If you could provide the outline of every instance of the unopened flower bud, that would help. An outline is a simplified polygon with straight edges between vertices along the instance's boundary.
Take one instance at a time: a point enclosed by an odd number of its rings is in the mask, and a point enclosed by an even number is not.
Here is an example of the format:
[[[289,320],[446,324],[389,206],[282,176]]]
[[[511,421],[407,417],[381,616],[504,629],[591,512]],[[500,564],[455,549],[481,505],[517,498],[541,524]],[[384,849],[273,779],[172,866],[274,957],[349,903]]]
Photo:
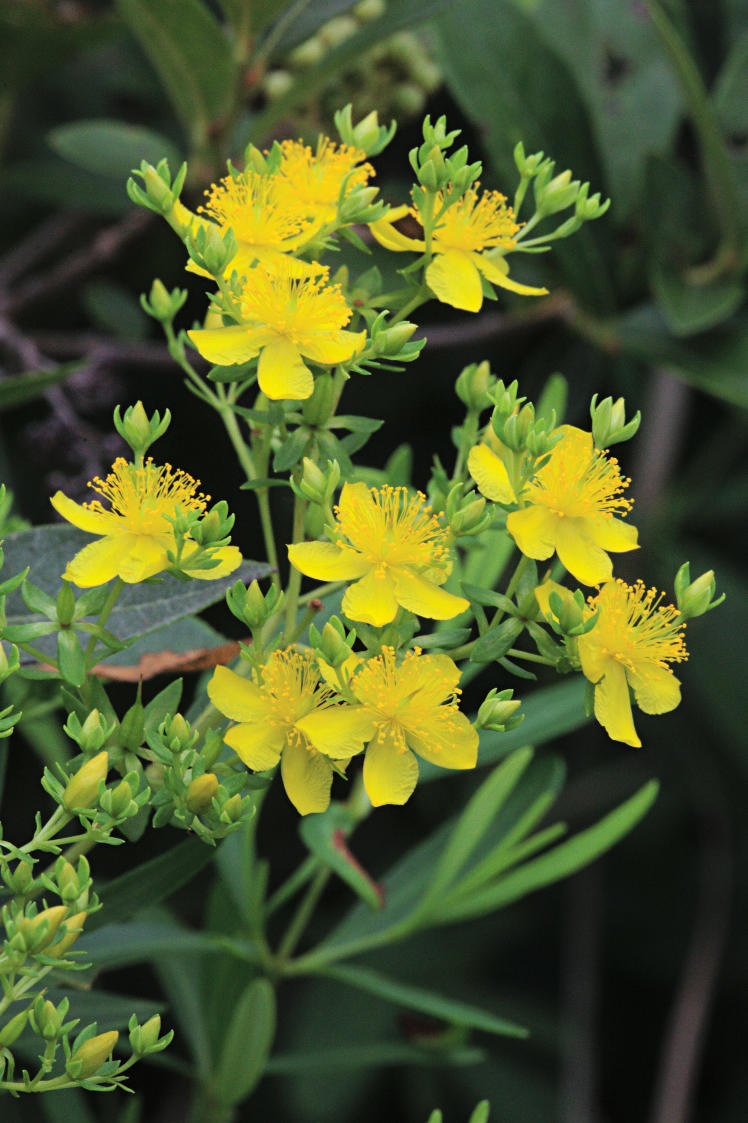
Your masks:
[[[279,69],[275,69],[268,72],[265,76],[263,82],[264,89],[269,101],[273,101],[282,97],[290,91],[294,84],[294,78],[287,70]]]
[[[90,1038],[81,1045],[74,1051],[66,1065],[66,1071],[71,1078],[77,1080],[84,1080],[94,1075],[110,1056],[119,1036],[118,1031],[110,1031]]]
[[[680,568],[675,579],[675,587],[676,603],[681,615],[684,620],[694,618],[702,615],[721,604],[725,598],[724,594],[716,600],[712,600],[716,591],[716,580],[713,570],[706,571],[692,582],[690,580],[690,566],[687,561]]]
[[[569,169],[552,178],[548,183],[542,184],[540,176],[535,182],[535,194],[538,214],[545,216],[552,214],[567,208],[575,202],[581,186],[580,181],[571,179],[572,174]]]
[[[67,905],[59,905],[44,910],[33,917],[24,917],[19,922],[18,929],[22,932],[27,949],[32,952],[39,952],[52,942],[62,921],[67,913]]]
[[[172,752],[179,753],[191,747],[196,740],[198,735],[193,733],[189,723],[181,713],[176,713],[164,721],[160,729],[161,734],[165,743]]]
[[[355,632],[347,633],[345,627],[339,617],[333,616],[325,624],[320,632],[312,625],[310,629],[310,641],[325,662],[334,668],[341,666],[351,655],[351,650],[355,637]]]
[[[221,818],[230,823],[239,822],[243,816],[244,808],[244,801],[241,794],[237,793],[225,801],[221,809]]]
[[[450,518],[449,527],[455,537],[460,537],[479,534],[493,522],[493,510],[486,511],[486,500],[482,497],[476,497],[468,502]]]
[[[28,1010],[23,1010],[11,1018],[0,1030],[0,1049],[11,1047],[25,1029],[28,1019],[29,1014]]]
[[[34,1012],[40,1036],[45,1040],[53,1040],[59,1036],[63,1016],[50,1000],[42,1000],[35,1003]]]
[[[479,413],[491,405],[491,399],[488,392],[496,381],[491,373],[490,366],[487,360],[477,364],[472,364],[464,368],[458,377],[455,385],[455,389],[458,396],[471,413]]]
[[[515,163],[520,174],[524,177],[530,177],[536,174],[537,171],[544,159],[544,152],[540,152],[528,155],[525,154],[523,143],[520,140],[515,147],[513,152]]]
[[[336,47],[350,38],[357,32],[358,26],[355,19],[347,15],[340,15],[330,20],[320,28],[318,34],[325,44],[330,48]]]
[[[313,503],[329,505],[333,495],[340,482],[341,476],[341,469],[337,460],[327,461],[324,471],[318,465],[305,456],[302,462],[302,475],[299,481],[298,488],[302,495]]]
[[[101,809],[116,820],[128,818],[137,813],[138,805],[133,797],[137,792],[137,777],[133,774],[122,780],[113,788],[109,789],[102,794],[100,802]],[[130,782],[130,778],[135,782],[135,788]]]
[[[475,726],[479,729],[488,729],[501,732],[505,732],[519,725],[525,716],[517,713],[521,705],[521,701],[513,698],[513,689],[506,689],[499,692],[492,688],[479,709]]]
[[[304,401],[302,408],[302,416],[305,423],[310,426],[317,426],[324,425],[329,419],[333,410],[335,398],[335,389],[331,375],[326,373],[316,375],[314,382],[314,387],[312,395]]]
[[[20,860],[12,871],[8,868],[3,875],[3,879],[6,883],[8,887],[14,895],[23,896],[34,879],[32,864],[28,861]]]
[[[76,598],[71,585],[64,580],[56,600],[56,605],[57,619],[60,625],[67,628],[71,624],[75,611]]]
[[[267,593],[263,593],[256,579],[248,588],[239,580],[226,592],[226,599],[229,609],[236,618],[245,623],[252,629],[261,628],[264,624],[280,607],[285,597],[277,585],[273,584],[269,587]]]
[[[337,112],[334,118],[336,127],[343,142],[361,151],[368,157],[377,156],[391,140],[396,128],[394,120],[388,128],[379,125],[377,110],[372,111],[355,126],[352,120],[352,109],[349,103],[344,109]]]
[[[288,63],[295,68],[304,69],[314,66],[321,62],[326,52],[325,44],[319,36],[315,35],[301,43],[288,54]]]
[[[169,426],[171,419],[171,413],[167,407],[162,418],[157,410],[149,418],[142,401],[138,400],[134,406],[130,406],[125,410],[124,417],[120,417],[120,409],[119,405],[115,407],[113,418],[115,427],[122,438],[128,443],[136,457],[142,457],[150,446],[165,433]]]
[[[210,809],[213,799],[218,791],[219,783],[217,776],[211,772],[207,772],[193,779],[188,788],[185,798],[186,807],[194,814],[199,815]]]
[[[92,807],[97,802],[100,785],[106,780],[108,769],[108,755],[107,751],[102,751],[85,763],[71,778],[66,785],[62,798],[62,803],[66,811],[73,812],[78,809],[86,809]]]
[[[20,658],[18,649],[15,645],[11,645],[9,659],[4,643],[0,643],[0,684],[17,671],[20,665]]]
[[[70,714],[67,722],[63,727],[65,731],[78,745],[82,751],[87,753],[99,751],[106,741],[112,729],[104,720],[98,709],[92,709],[81,726],[75,713]]]
[[[84,910],[69,917],[65,920],[65,934],[44,953],[50,957],[58,959],[62,959],[81,934],[87,914]]]
[[[136,1025],[130,1030],[129,1041],[133,1054],[142,1056],[148,1052],[157,1044],[161,1028],[161,1015],[155,1014],[142,1025]]]
[[[634,436],[639,427],[641,419],[640,411],[627,423],[625,417],[625,400],[620,396],[615,402],[609,396],[598,403],[597,394],[592,397],[590,408],[591,426],[595,447],[601,450],[608,448],[612,445],[629,439]]]

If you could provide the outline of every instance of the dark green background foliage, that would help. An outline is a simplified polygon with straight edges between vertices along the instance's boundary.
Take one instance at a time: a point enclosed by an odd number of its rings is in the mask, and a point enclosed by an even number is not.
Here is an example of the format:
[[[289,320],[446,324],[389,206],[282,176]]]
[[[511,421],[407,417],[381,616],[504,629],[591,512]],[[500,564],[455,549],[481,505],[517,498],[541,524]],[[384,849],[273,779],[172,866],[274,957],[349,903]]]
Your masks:
[[[367,47],[410,25],[426,38],[445,80],[426,108],[462,127],[473,157],[485,160],[484,186],[514,191],[512,149],[520,138],[613,199],[610,213],[546,256],[523,259],[512,275],[549,286],[551,298],[490,306],[477,319],[433,303],[425,312],[426,352],[413,369],[351,382],[346,410],[387,418],[365,455],[379,465],[404,441],[414,446],[414,482],[423,487],[433,451],[449,456],[449,426],[458,418],[452,386],[463,364],[488,357],[495,373],[533,398],[554,369],[570,380],[568,420],[583,425],[591,393],[622,395],[645,415],[640,434],[621,454],[632,483],[643,550],[616,570],[668,589],[679,562],[689,558],[694,575],[713,566],[728,601],[689,628],[684,703],[667,718],[636,717],[645,747],[639,752],[611,742],[591,723],[539,752],[563,757],[570,775],[557,815],[574,826],[590,824],[653,775],[661,780],[661,797],[635,832],[590,870],[487,918],[435,930],[365,962],[413,985],[435,986],[531,1029],[525,1041],[475,1031],[445,1038],[440,1023],[363,995],[335,980],[285,985],[270,1072],[237,1119],[421,1122],[439,1104],[446,1120],[463,1121],[483,1096],[500,1123],[739,1123],[746,1118],[748,1075],[743,1054],[748,978],[746,957],[748,748],[746,742],[745,430],[748,401],[748,320],[744,300],[748,182],[748,8],[742,0],[671,0],[665,7],[632,0],[390,0],[385,13],[327,52],[275,101],[264,97],[265,69],[282,68],[288,51],[352,4],[337,0],[298,4],[295,21],[277,0],[120,0],[113,4],[0,3],[0,466],[24,517],[49,522],[48,494],[60,485],[74,495],[121,450],[110,435],[111,406],[141,398],[149,409],[170,407],[176,419],[157,452],[194,474],[237,512],[237,540],[247,557],[261,556],[251,495],[240,491],[218,427],[191,398],[136,299],[156,275],[195,294],[184,319],[201,314],[201,282],[185,278],[180,247],[153,215],[133,211],[123,181],[142,158],[191,161],[186,197],[190,202],[245,144],[298,133],[304,106],[340,81]],[[226,1000],[252,978],[252,964],[217,954],[198,929],[232,935],[238,873],[227,850],[205,912],[207,850],[192,842],[170,909],[195,935],[170,934],[166,912],[137,922],[129,937],[140,957],[91,946],[107,991],[96,1010],[100,1029],[123,1023],[122,1010],[163,1008],[178,1034],[173,1048],[133,1074],[138,1101],[73,1095],[3,1103],[2,1120],[155,1121],[184,1118],[190,1077],[220,1054]],[[376,877],[444,820],[478,780],[451,777],[420,789],[407,810],[388,808],[373,814],[356,835],[356,855]],[[50,716],[27,722],[8,755],[3,814],[11,837],[29,825],[41,763],[68,752]],[[262,852],[280,856],[273,878],[287,876],[303,853],[295,816],[273,790],[259,840]],[[377,167],[384,198],[398,203],[407,187],[407,149],[418,140],[418,125],[408,120]],[[350,907],[350,891],[340,882],[319,915],[318,937]],[[175,839],[149,835],[126,855],[139,865],[176,844]],[[248,1051],[265,1048],[251,1036],[265,998],[258,990],[245,1011]],[[99,866],[107,878],[125,872],[115,852]],[[223,1073],[243,1072],[242,1059],[223,1054]],[[233,636],[230,618],[216,614],[210,624]]]

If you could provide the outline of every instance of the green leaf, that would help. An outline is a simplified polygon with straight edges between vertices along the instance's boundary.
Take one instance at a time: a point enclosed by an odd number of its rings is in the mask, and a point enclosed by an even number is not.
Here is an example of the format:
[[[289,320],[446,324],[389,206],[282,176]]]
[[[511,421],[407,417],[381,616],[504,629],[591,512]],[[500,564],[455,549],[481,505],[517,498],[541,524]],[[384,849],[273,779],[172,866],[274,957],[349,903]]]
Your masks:
[[[231,1013],[213,1083],[215,1096],[222,1104],[231,1105],[238,1103],[249,1095],[261,1077],[265,1069],[275,1034],[276,1014],[275,992],[269,980],[262,977],[250,982]]]
[[[226,590],[238,579],[247,583],[270,572],[272,568],[264,563],[245,561],[239,569],[226,577],[210,580],[181,581],[167,574],[155,582],[127,586],[123,591],[107,623],[108,628],[121,640],[151,633],[171,622],[193,614],[222,599]],[[4,542],[7,571],[11,572],[29,566],[29,578],[49,595],[55,598],[62,584],[61,574],[72,557],[92,540],[90,535],[65,524],[38,527],[8,535]],[[19,593],[14,593],[7,599],[8,624],[25,624],[35,620],[26,611]]]
[[[488,1123],[490,1111],[490,1106],[488,1100],[482,1100],[476,1107],[472,1113],[468,1122],[469,1123]]]
[[[49,388],[63,381],[80,368],[80,362],[71,362],[57,366],[51,370],[27,371],[20,374],[11,375],[5,374],[0,382],[0,410],[15,407],[35,399]]]
[[[300,427],[292,433],[288,439],[279,447],[274,456],[273,469],[278,472],[284,472],[293,467],[301,459],[305,452],[310,439],[309,431]]]
[[[384,904],[382,890],[373,879],[359,864],[347,846],[346,840],[356,823],[356,819],[342,803],[332,803],[326,812],[302,817],[299,827],[300,836],[310,852],[341,877],[371,909],[380,910]]]
[[[533,749],[526,747],[516,751],[493,770],[470,799],[462,812],[438,861],[432,878],[415,911],[415,917],[428,916],[452,883],[456,881],[468,860],[488,830],[496,816],[532,759]]]
[[[461,1047],[445,1050],[428,1051],[414,1046],[397,1043],[383,1042],[287,1054],[277,1054],[269,1060],[266,1070],[268,1074],[296,1076],[317,1072],[355,1070],[362,1068],[379,1068],[395,1065],[438,1067],[449,1065],[463,1066],[482,1063],[486,1054],[480,1049]]]
[[[124,924],[106,923],[96,931],[87,932],[93,925],[89,919],[85,931],[75,944],[75,949],[84,953],[83,963],[90,963],[95,971],[147,962],[162,955],[208,954],[216,952],[218,946],[215,940],[207,934],[180,928],[173,924],[146,920]]]
[[[194,837],[178,844],[162,855],[141,864],[107,884],[99,893],[104,906],[102,910],[90,917],[86,927],[87,932],[94,931],[104,925],[130,919],[141,909],[160,902],[193,879],[213,858],[214,850]]]
[[[176,712],[180,703],[182,691],[182,680],[178,679],[171,682],[149,701],[144,710],[144,730],[146,738],[151,734],[155,733],[167,716]]]
[[[515,1023],[495,1016],[484,1010],[420,987],[415,987],[389,978],[369,968],[356,966],[340,966],[325,970],[324,975],[373,995],[392,1004],[420,1012],[452,1024],[471,1028],[498,1035],[524,1038],[528,1036],[528,1031]]]
[[[596,824],[561,843],[548,852],[526,863],[503,877],[495,884],[460,902],[450,901],[449,908],[441,918],[442,922],[449,923],[486,914],[497,910],[547,885],[555,883],[589,864],[609,849],[635,826],[649,809],[656,798],[659,786],[656,780],[651,780],[624,803]]]
[[[171,623],[138,639],[124,650],[106,657],[106,667],[119,666],[134,667],[146,655],[167,652],[183,655],[192,652],[221,645],[228,642],[226,638],[199,617],[187,617]]]
[[[174,173],[182,162],[181,154],[173,143],[165,137],[147,128],[109,119],[88,119],[59,126],[47,134],[47,141],[54,151],[68,161],[91,172],[99,174],[123,184],[134,168],[139,168],[142,159],[155,166],[165,156]]]
[[[704,331],[727,320],[742,304],[745,293],[745,286],[736,281],[725,279],[715,281],[707,285],[692,283],[688,278],[667,270],[662,264],[656,263],[650,270],[650,280],[653,292],[667,324],[676,336],[685,337]]]
[[[654,305],[645,305],[634,309],[623,316],[613,326],[613,344],[622,352],[642,359],[652,366],[665,366],[690,384],[732,404],[748,409],[748,379],[745,372],[748,367],[748,318],[743,314],[701,336],[690,338],[687,344],[673,337],[660,314]]]
[[[504,656],[514,644],[514,642],[524,629],[524,621],[515,617],[511,617],[488,631],[478,639],[470,653],[470,662],[477,663],[485,663],[492,662]]]
[[[211,123],[223,117],[230,110],[236,79],[235,68],[228,39],[207,5],[195,0],[117,0],[116,7],[126,24],[138,40],[158,74],[187,135],[193,147],[202,145],[208,136]]]
[[[57,633],[57,655],[59,670],[62,677],[66,682],[80,689],[86,681],[86,662],[84,653],[77,635],[72,630],[62,629]]]

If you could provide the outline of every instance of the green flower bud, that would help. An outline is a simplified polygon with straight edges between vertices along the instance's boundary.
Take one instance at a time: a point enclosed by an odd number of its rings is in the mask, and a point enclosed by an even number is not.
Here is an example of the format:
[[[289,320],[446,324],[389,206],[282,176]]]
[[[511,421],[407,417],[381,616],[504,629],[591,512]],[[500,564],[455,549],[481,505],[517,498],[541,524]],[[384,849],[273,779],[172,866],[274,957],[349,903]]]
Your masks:
[[[334,117],[336,127],[341,138],[344,143],[360,150],[370,157],[378,155],[390,141],[394,135],[397,126],[393,120],[388,128],[379,125],[378,114],[376,110],[372,111],[355,126],[352,122],[352,108],[350,104],[337,112]]]
[[[55,1040],[59,1035],[64,1014],[61,1014],[51,1001],[43,1000],[35,1002],[34,1013],[40,1036],[45,1040]]]
[[[211,223],[198,226],[194,234],[190,232],[186,235],[185,244],[190,256],[195,263],[214,277],[222,277],[236,254],[238,246],[232,231],[229,229],[222,234],[218,226]]]
[[[57,617],[59,624],[63,627],[69,627],[73,619],[76,601],[74,592],[71,586],[67,581],[63,581],[61,588],[56,600]]]
[[[315,35],[300,44],[291,51],[288,56],[288,63],[295,68],[304,69],[314,66],[321,62],[326,52],[325,44],[319,36]]]
[[[353,7],[353,13],[357,19],[364,23],[371,22],[382,17],[386,11],[386,5],[385,0],[361,0]]]
[[[137,794],[137,778],[133,775],[135,782],[135,790],[129,781],[129,777],[124,779],[113,788],[105,791],[102,795],[100,801],[101,809],[113,819],[118,820],[131,817],[136,814],[139,808],[133,797]]]
[[[171,413],[167,408],[162,418],[157,410],[149,419],[141,400],[134,405],[129,407],[125,410],[124,419],[120,415],[120,409],[119,405],[115,407],[113,418],[114,425],[120,435],[129,445],[136,457],[142,457],[150,446],[165,433],[169,426],[171,419]]]
[[[219,783],[217,776],[211,772],[207,772],[191,781],[185,797],[185,803],[188,809],[195,815],[199,815],[210,809],[213,799],[218,791]]]
[[[609,396],[598,403],[597,394],[592,397],[590,408],[591,426],[595,447],[599,449],[607,449],[612,445],[629,439],[635,435],[639,427],[642,413],[638,410],[634,417],[627,423],[625,417],[625,400],[620,396],[615,402]]]
[[[497,436],[501,437],[503,430],[502,423],[508,418],[515,413],[526,399],[517,395],[518,383],[515,379],[507,388],[502,380],[499,380],[493,388],[490,395],[495,404],[495,408],[492,417],[492,425]]]
[[[347,15],[341,15],[330,20],[319,29],[318,34],[322,41],[330,48],[336,47],[350,38],[359,30],[355,19]]]
[[[181,713],[176,713],[163,721],[159,731],[165,743],[173,753],[178,754],[193,746],[199,735],[192,732],[190,725]]]
[[[168,291],[160,279],[155,279],[152,284],[149,297],[141,293],[140,302],[142,307],[148,314],[161,323],[170,323],[187,300],[188,292],[177,288]]]
[[[192,529],[192,536],[198,543],[204,547],[225,545],[229,537],[235,521],[234,516],[229,513],[228,505],[225,500],[221,500],[212,507]]]
[[[517,713],[521,705],[521,701],[513,698],[513,689],[506,689],[499,692],[492,688],[479,709],[475,725],[479,729],[488,729],[501,732],[505,732],[518,726],[525,716]]]
[[[0,1048],[7,1048],[13,1045],[13,1044],[25,1029],[29,1015],[29,1010],[24,1010],[12,1017],[3,1027],[0,1031]]]
[[[244,801],[239,793],[237,793],[225,801],[221,809],[221,819],[230,823],[238,822],[243,818],[244,810]]]
[[[483,532],[493,521],[494,516],[492,510],[486,510],[486,500],[482,497],[477,497],[470,499],[471,492],[466,498],[465,505],[450,518],[449,527],[455,538],[470,535],[477,535]]]
[[[85,1080],[94,1075],[110,1056],[119,1036],[118,1030],[109,1032],[95,1036],[87,1040],[74,1051],[66,1065],[66,1073],[74,1080]]]
[[[310,426],[320,426],[325,424],[329,419],[334,408],[335,390],[332,377],[328,372],[316,376],[314,382],[314,389],[312,395],[304,401],[302,408],[302,416],[305,423]]]
[[[290,91],[294,84],[294,78],[288,71],[280,69],[276,69],[268,72],[265,76],[263,83],[264,90],[267,96],[270,101],[276,100],[282,97]]]
[[[134,1055],[141,1056],[151,1051],[158,1041],[161,1028],[161,1015],[154,1015],[141,1026],[136,1024],[130,1031],[129,1036],[130,1045]]]
[[[226,593],[227,605],[234,616],[254,630],[262,627],[267,620],[279,609],[285,597],[276,584],[270,586],[266,594],[263,594],[257,581],[253,581],[248,589],[241,581],[237,581]]]
[[[32,917],[24,917],[19,921],[18,929],[23,935],[27,950],[34,952],[39,952],[52,942],[62,921],[67,913],[67,905],[60,905],[45,909]]]
[[[102,747],[115,727],[107,724],[98,709],[93,709],[86,718],[82,726],[75,712],[70,714],[67,722],[63,727],[68,736],[77,744],[83,752],[98,752]]]
[[[10,676],[17,671],[20,665],[20,658],[18,649],[15,645],[11,645],[10,650],[10,659],[6,651],[4,643],[0,643],[0,683],[4,682]]]
[[[34,879],[32,864],[30,861],[19,860],[12,872],[8,867],[3,872],[3,879],[11,891],[14,895],[23,896]]]
[[[480,413],[491,405],[491,398],[488,393],[496,385],[496,380],[491,373],[490,366],[487,360],[477,364],[472,364],[464,368],[458,377],[455,386],[457,395],[471,413]]]
[[[528,178],[534,176],[542,164],[544,159],[544,155],[543,151],[527,156],[526,157],[523,144],[521,141],[516,144],[513,154],[516,166],[521,176]]]
[[[716,580],[713,570],[706,571],[691,583],[690,578],[690,566],[687,561],[680,568],[675,579],[675,592],[677,606],[684,620],[690,619],[703,615],[723,602],[725,598],[724,593],[717,600],[713,600],[716,589]]]
[[[78,809],[86,809],[94,806],[97,801],[100,785],[105,782],[108,770],[108,755],[107,751],[102,751],[84,764],[69,780],[63,792],[62,803],[65,810],[71,813]]]
[[[324,661],[334,668],[341,666],[351,655],[351,651],[356,635],[355,630],[348,633],[342,621],[336,616],[332,616],[324,625],[321,632],[313,625],[310,626],[310,642]]]
[[[320,504],[325,506],[329,505],[333,495],[340,482],[341,476],[341,470],[337,460],[326,461],[325,470],[308,458],[304,457],[302,463],[302,475],[298,485],[299,492],[312,503]]]
[[[545,183],[540,175],[536,180],[534,185],[537,210],[539,215],[546,216],[565,209],[575,203],[581,187],[581,181],[571,179],[572,174],[570,170],[566,170]]]

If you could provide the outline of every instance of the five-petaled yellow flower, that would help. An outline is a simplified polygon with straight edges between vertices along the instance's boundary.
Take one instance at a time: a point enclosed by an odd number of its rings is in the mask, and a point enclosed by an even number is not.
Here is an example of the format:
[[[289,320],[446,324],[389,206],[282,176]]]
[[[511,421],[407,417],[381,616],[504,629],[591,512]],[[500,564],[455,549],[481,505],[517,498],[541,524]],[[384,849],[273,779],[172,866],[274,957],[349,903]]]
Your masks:
[[[238,724],[229,729],[224,739],[248,767],[256,771],[266,771],[281,763],[281,774],[288,797],[301,814],[323,812],[329,805],[333,771],[342,773],[351,756],[361,751],[366,737],[371,731],[371,720],[360,706],[339,704],[332,690],[322,682],[312,655],[291,649],[272,652],[255,682],[221,666],[217,667],[208,685],[208,694],[215,708]]]
[[[633,504],[621,494],[629,482],[621,474],[617,461],[594,449],[592,435],[570,426],[563,426],[563,438],[552,450],[548,459],[521,494],[522,508],[508,515],[506,526],[522,553],[533,559],[544,560],[556,553],[566,569],[583,584],[596,585],[612,579],[612,563],[606,551],[621,552],[637,548],[637,529],[616,516],[629,510]],[[478,476],[479,490],[484,489]],[[489,470],[485,461],[482,468]]]
[[[306,576],[323,581],[353,581],[344,594],[341,608],[349,618],[382,627],[394,619],[400,606],[420,616],[439,620],[452,618],[469,607],[468,601],[439,587],[449,576],[448,536],[432,513],[423,495],[409,496],[407,489],[388,486],[373,489],[359,482],[343,486],[330,542],[306,542],[288,546],[288,556],[292,564]]]
[[[288,211],[313,220],[317,229],[336,220],[339,203],[352,188],[366,185],[375,170],[365,162],[365,153],[345,145],[338,146],[325,137],[320,137],[315,152],[300,141],[285,140],[280,143],[282,156],[277,174],[277,197]]]
[[[516,245],[515,236],[520,228],[504,196],[497,192],[485,192],[480,195],[472,187],[438,219],[432,238],[433,258],[425,271],[425,280],[439,301],[467,311],[479,311],[483,301],[482,276],[491,283],[523,295],[544,295],[549,290],[522,285],[509,278],[507,264],[503,255]],[[425,251],[425,240],[402,235],[393,225],[407,214],[419,219],[418,209],[402,206],[391,209],[385,217],[371,224],[371,231],[379,243],[391,251]],[[434,211],[437,216],[443,205],[443,193],[438,193]]]
[[[244,363],[258,356],[258,382],[260,388],[269,399],[303,400],[311,396],[314,388],[313,375],[304,360],[324,367],[351,361],[364,347],[367,333],[344,330],[352,314],[338,285],[327,285],[328,271],[326,267],[318,277],[296,277],[288,267],[278,268],[271,272],[258,265],[244,280],[241,295],[241,323],[225,327],[192,330],[187,333],[202,356],[215,365],[231,365]]]
[[[661,604],[662,595],[654,589],[647,590],[641,580],[632,587],[617,579],[606,583],[589,602],[589,613],[600,612],[592,630],[576,639],[583,673],[594,685],[594,713],[611,738],[638,748],[642,744],[634,728],[629,690],[630,687],[640,709],[647,714],[661,714],[673,710],[680,702],[680,684],[667,663],[685,661],[687,654],[683,633],[685,627],[675,606]]]
[[[380,655],[368,660],[351,681],[352,692],[373,723],[373,734],[366,750],[363,774],[365,788],[373,806],[405,803],[415,788],[419,772],[417,756],[448,769],[470,769],[477,762],[478,734],[457,704],[460,671],[446,654],[422,655],[419,649],[410,650],[398,665],[393,648],[384,647]]]
[[[63,578],[85,588],[101,585],[116,577],[129,584],[140,582],[171,567],[167,552],[176,553],[175,531],[171,522],[177,514],[205,511],[209,497],[198,493],[199,482],[180,470],[174,470],[170,465],[158,466],[149,459],[139,468],[119,457],[106,479],[96,478],[88,485],[111,504],[107,510],[98,499],[82,506],[58,491],[50,500],[60,515],[79,529],[100,536],[98,540],[84,547],[67,565]],[[241,563],[241,554],[235,546],[218,547],[212,551],[212,559],[219,563],[212,568],[189,570],[189,560],[200,549],[196,543],[188,546],[181,556],[181,571],[194,578],[215,579],[233,572]]]

